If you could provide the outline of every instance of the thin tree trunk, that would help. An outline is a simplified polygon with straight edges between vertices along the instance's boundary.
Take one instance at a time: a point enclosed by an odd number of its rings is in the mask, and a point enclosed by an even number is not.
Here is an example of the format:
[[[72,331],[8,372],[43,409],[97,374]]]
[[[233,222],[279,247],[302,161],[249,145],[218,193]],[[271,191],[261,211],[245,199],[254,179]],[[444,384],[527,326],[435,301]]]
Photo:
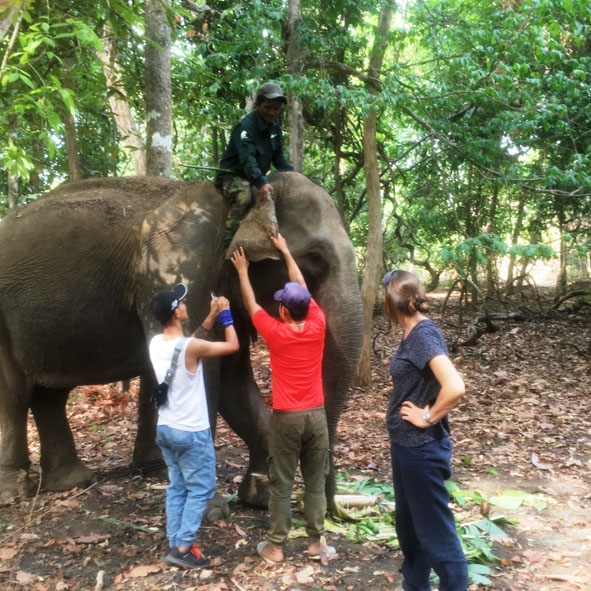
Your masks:
[[[486,292],[489,297],[493,297],[497,294],[498,287],[497,256],[497,252],[493,249],[490,243],[486,255],[487,262],[486,265],[487,270],[486,285]],[[497,233],[496,219],[498,204],[498,194],[499,192],[498,185],[495,185],[491,203],[487,232],[492,239]]]
[[[377,157],[377,115],[373,106],[364,122],[363,139],[365,177],[367,190],[368,218],[368,231],[366,257],[361,292],[364,311],[364,329],[362,349],[357,371],[357,385],[366,386],[371,385],[371,342],[374,304],[376,299],[382,265],[383,236],[382,229],[382,208],[380,186],[380,180]],[[393,15],[393,7],[388,4],[381,9],[376,36],[369,63],[369,79],[377,79],[380,74],[387,45],[387,38]],[[378,90],[374,85],[367,88],[373,95],[377,95]]]
[[[15,176],[8,172],[7,177],[7,195],[8,209],[14,209],[18,206],[19,186],[19,179]]]
[[[568,247],[564,237],[565,232],[564,213],[561,209],[559,213],[559,224],[560,246],[559,258],[560,262],[560,267],[556,282],[556,297],[566,293],[567,281],[567,251]]]
[[[65,136],[66,150],[68,158],[69,180],[73,182],[81,180],[82,176],[80,162],[80,158],[77,139],[76,121],[73,114],[66,110],[63,120],[65,131]],[[75,95],[75,83],[71,75],[71,69],[73,66],[73,59],[69,57],[64,60],[64,75],[63,86]]]
[[[337,208],[345,226],[348,230],[350,221],[346,219],[345,210],[345,203],[343,186],[341,172],[341,156],[343,141],[342,129],[347,114],[343,108],[338,108],[336,112],[335,131],[332,142],[333,146],[334,156],[335,156],[333,170],[335,190],[335,195],[337,202]]]
[[[135,174],[140,177],[146,174],[146,156],[142,140],[132,115],[127,96],[126,90],[123,84],[120,73],[121,69],[117,59],[116,41],[110,28],[106,27],[102,40],[104,51],[98,51],[97,54],[103,66],[103,70],[107,84],[109,104],[113,113],[116,125],[124,144],[128,148],[133,165]]]
[[[525,210],[524,208],[525,204],[525,192],[521,191],[518,204],[517,216],[514,229],[512,236],[512,245],[517,245],[523,226],[523,222]],[[510,296],[516,286],[513,285],[514,271],[516,258],[516,254],[511,254],[509,260],[508,272],[506,281],[508,286],[506,294]]]
[[[341,161],[343,141],[343,131],[347,123],[347,109],[341,106],[337,106],[334,117],[334,135],[332,141],[334,156],[335,158],[333,167],[334,185],[335,188],[334,195],[337,201],[337,208],[348,231],[351,220],[346,218],[345,211],[345,197],[342,179],[341,168]],[[346,86],[348,74],[341,70],[337,70],[335,80],[336,85]],[[345,57],[345,52],[343,48],[340,48],[337,53],[337,63],[344,63]]]
[[[300,78],[303,67],[303,59],[298,40],[298,27],[301,21],[301,4],[300,0],[289,0],[288,5],[287,44],[287,71],[296,79]],[[303,172],[304,139],[303,111],[301,102],[291,95],[288,109],[289,117],[289,126],[290,160],[296,171]]]
[[[19,177],[14,175],[8,167],[7,174],[7,201],[9,210],[18,207],[19,187]],[[16,143],[17,131],[17,120],[16,115],[13,114],[8,116],[7,126],[8,136],[15,138]]]
[[[26,9],[26,2],[22,2],[20,6],[14,6],[9,9],[4,9],[8,12],[2,12],[2,19],[0,22],[0,41],[12,27],[13,27],[13,31],[0,65],[0,73],[5,68],[14,47],[17,41],[20,28]],[[14,13],[17,9],[19,12],[18,17],[14,19]]]
[[[170,54],[171,38],[171,33],[166,11],[170,5],[170,0],[147,0],[145,9],[146,13],[146,36],[148,40],[146,47],[146,88],[145,95],[147,128],[146,126],[147,146],[146,172],[149,176],[172,177],[172,119],[171,96],[171,58]]]

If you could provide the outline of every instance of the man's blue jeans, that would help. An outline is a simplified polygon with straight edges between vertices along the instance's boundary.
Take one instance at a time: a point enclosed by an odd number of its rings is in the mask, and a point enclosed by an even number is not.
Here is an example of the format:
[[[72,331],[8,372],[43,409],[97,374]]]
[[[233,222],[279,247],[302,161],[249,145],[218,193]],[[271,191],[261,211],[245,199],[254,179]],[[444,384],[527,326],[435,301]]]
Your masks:
[[[450,464],[452,449],[451,441],[447,436],[439,440],[417,447],[406,447],[392,443],[391,450],[395,499],[395,521],[398,538],[404,557],[402,571],[404,579],[403,584],[404,591],[427,591],[431,590],[430,573],[432,568],[440,579],[439,591],[466,591],[468,585],[467,562],[455,526],[454,516],[449,506],[449,494],[444,482],[451,474]]]
[[[191,546],[194,541],[209,499],[215,495],[215,453],[210,429],[197,432],[183,431],[159,424],[156,441],[160,448],[167,466],[170,484],[167,488],[166,509],[167,520],[166,531],[170,547],[177,546]]]

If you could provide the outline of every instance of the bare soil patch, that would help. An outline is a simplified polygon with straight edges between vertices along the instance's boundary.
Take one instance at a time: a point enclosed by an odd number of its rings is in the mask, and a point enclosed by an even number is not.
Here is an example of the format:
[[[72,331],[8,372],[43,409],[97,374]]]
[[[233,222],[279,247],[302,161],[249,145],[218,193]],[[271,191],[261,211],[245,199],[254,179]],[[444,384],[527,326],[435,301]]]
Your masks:
[[[198,538],[202,548],[214,559],[212,568],[196,573],[167,568],[159,559],[166,547],[163,529],[166,478],[161,475],[145,477],[128,472],[135,431],[136,389],[124,394],[113,386],[79,388],[68,406],[80,456],[98,473],[98,482],[87,490],[56,494],[41,491],[35,499],[19,500],[0,507],[0,588],[10,591],[176,590],[368,590],[391,590],[399,581],[400,551],[371,543],[356,544],[342,535],[330,535],[330,541],[338,550],[338,558],[325,567],[305,559],[306,539],[293,538],[286,549],[287,561],[280,567],[266,567],[256,555],[256,544],[266,536],[267,513],[231,500],[231,518],[204,525]],[[530,493],[536,501],[510,510],[473,504],[456,511],[462,520],[478,519],[482,511],[492,517],[502,515],[517,521],[515,527],[505,528],[508,538],[496,540],[493,551],[498,557],[491,586],[472,586],[471,590],[514,591],[561,591],[591,588],[588,559],[591,554],[591,399],[591,371],[589,360],[591,337],[591,311],[585,306],[576,311],[532,316],[524,322],[496,321],[498,332],[482,336],[473,347],[452,347],[451,355],[466,379],[467,398],[453,414],[454,480],[463,490],[480,492],[486,498],[514,489]],[[384,420],[390,389],[387,362],[399,339],[383,317],[375,318],[374,383],[370,389],[353,388],[339,427],[335,457],[340,470],[358,478],[390,479],[389,455]],[[220,421],[216,440],[219,492],[232,498],[248,459],[242,442]],[[450,345],[466,337],[457,329],[457,315],[440,321]],[[254,361],[261,387],[269,388],[264,350],[259,345]],[[33,462],[38,461],[34,428],[30,429]],[[431,317],[440,322],[436,304]]]

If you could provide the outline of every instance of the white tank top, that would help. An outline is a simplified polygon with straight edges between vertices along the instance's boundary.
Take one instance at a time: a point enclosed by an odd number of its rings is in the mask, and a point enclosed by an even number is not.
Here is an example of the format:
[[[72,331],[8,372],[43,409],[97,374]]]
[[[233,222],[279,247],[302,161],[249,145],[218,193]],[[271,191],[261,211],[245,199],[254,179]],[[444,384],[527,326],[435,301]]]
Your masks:
[[[202,359],[199,360],[196,373],[191,373],[187,370],[185,362],[186,349],[190,339],[186,339],[179,355],[177,366],[172,382],[169,387],[167,403],[159,407],[158,414],[158,424],[182,430],[195,432],[205,430],[210,427],[203,375]],[[175,347],[181,337],[166,341],[161,334],[156,336],[150,341],[149,352],[158,383],[162,382],[170,365]]]

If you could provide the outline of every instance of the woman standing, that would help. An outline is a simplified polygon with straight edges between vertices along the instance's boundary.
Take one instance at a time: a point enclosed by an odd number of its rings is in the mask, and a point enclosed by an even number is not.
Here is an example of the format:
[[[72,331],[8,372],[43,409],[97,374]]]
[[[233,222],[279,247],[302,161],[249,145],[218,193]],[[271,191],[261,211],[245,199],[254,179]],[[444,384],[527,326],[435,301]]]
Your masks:
[[[468,583],[467,562],[456,531],[454,516],[448,505],[449,495],[444,481],[450,477],[452,447],[449,435],[448,413],[458,404],[465,391],[464,382],[449,358],[447,347],[441,332],[435,323],[423,315],[429,310],[424,288],[416,275],[406,271],[392,270],[383,277],[385,310],[392,323],[403,330],[402,340],[390,363],[393,388],[387,416],[387,426],[390,438],[396,510],[396,528],[400,546],[404,556],[402,568],[404,591],[427,591],[431,590],[430,575],[432,568],[440,579],[438,591],[466,591]]]

